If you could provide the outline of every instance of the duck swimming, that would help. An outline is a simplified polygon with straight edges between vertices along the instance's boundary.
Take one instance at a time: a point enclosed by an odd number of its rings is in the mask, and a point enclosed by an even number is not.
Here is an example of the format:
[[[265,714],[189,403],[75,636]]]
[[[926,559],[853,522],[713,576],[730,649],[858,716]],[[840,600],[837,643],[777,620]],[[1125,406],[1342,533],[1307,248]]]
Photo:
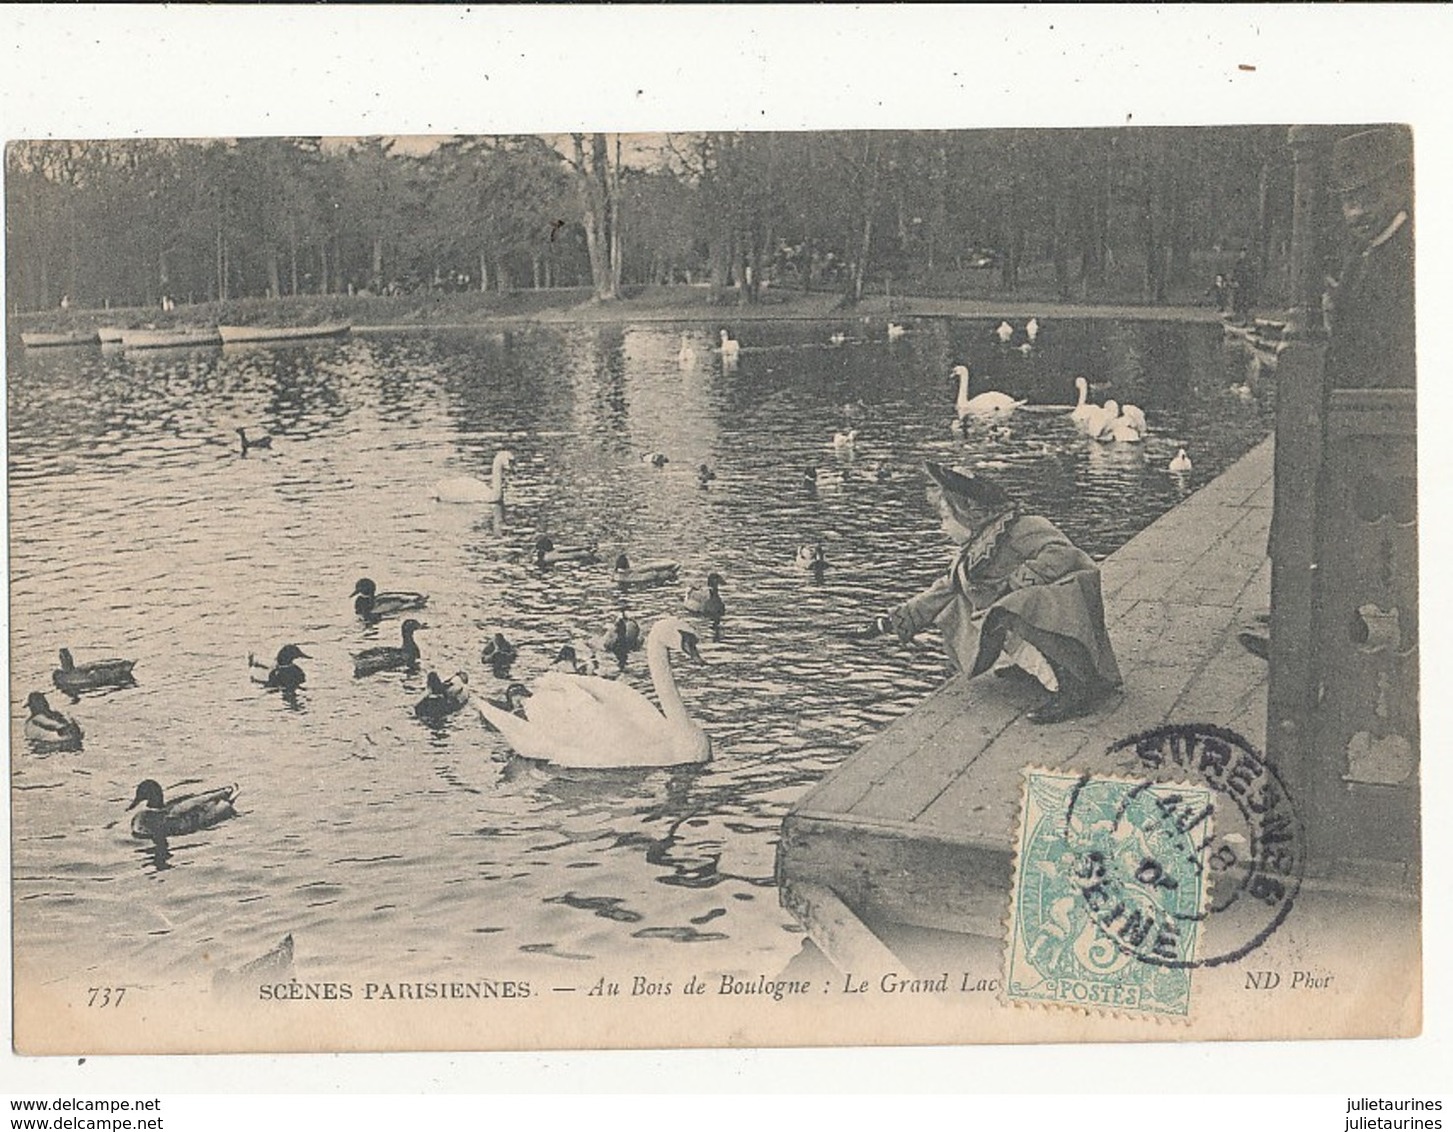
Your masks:
[[[639,621],[628,617],[624,607],[610,629],[599,642],[601,650],[612,655],[617,659],[619,667],[624,668],[629,653],[641,647],[643,638]]]
[[[311,658],[295,644],[288,644],[279,649],[274,666],[257,661],[252,653],[248,655],[249,668],[252,679],[268,688],[294,692],[306,682],[304,671],[294,663],[297,658]],[[266,675],[258,676],[259,671]]]
[[[507,673],[517,657],[517,650],[501,633],[495,633],[482,649],[481,660],[490,666],[495,676],[502,679]]]
[[[435,671],[431,670],[426,677],[428,692],[415,706],[415,713],[418,718],[428,721],[438,721],[460,710],[469,701],[468,678],[464,672],[458,672],[446,681]]]
[[[356,614],[364,618],[388,616],[403,612],[424,609],[429,597],[421,593],[405,591],[378,592],[374,581],[365,577],[358,580],[351,595],[355,600],[354,606]]]
[[[179,797],[168,802],[164,800],[162,787],[154,780],[147,779],[138,784],[134,798],[127,809],[132,809],[144,802],[146,806],[132,817],[132,833],[135,838],[155,840],[185,835],[209,828],[235,816],[234,804],[239,791],[235,784],[204,793]]]
[[[709,483],[716,479],[716,474],[707,464],[703,463],[698,466],[696,474],[699,487],[704,489],[708,487]]]
[[[821,544],[802,544],[797,551],[795,561],[797,568],[814,575],[820,581],[827,565]]]
[[[706,577],[706,587],[689,587],[683,598],[683,605],[688,611],[706,617],[711,623],[715,631],[719,632],[720,622],[726,611],[724,600],[720,597],[719,588],[725,581],[719,573],[713,572]]]
[[[256,448],[263,449],[270,449],[272,445],[272,439],[271,435],[264,435],[250,440],[243,427],[237,427],[236,431],[240,439],[242,455],[246,455],[250,449]]]
[[[663,467],[669,462],[669,458],[664,454],[660,452],[649,452],[642,454],[641,459],[642,462],[658,469]]]
[[[57,688],[73,695],[81,691],[92,690],[108,687],[120,687],[134,684],[133,670],[135,661],[116,658],[94,661],[80,665],[76,664],[69,650],[62,647],[59,651],[61,667],[53,671],[53,681]]]
[[[591,564],[599,561],[597,550],[598,544],[593,542],[586,545],[557,547],[549,537],[541,536],[535,544],[537,566],[542,568],[547,566],[565,563]]]
[[[387,671],[412,669],[417,667],[421,654],[414,638],[415,631],[427,627],[422,623],[410,617],[401,624],[402,646],[376,646],[354,655],[354,677],[361,677]]]
[[[24,730],[27,740],[38,747],[55,750],[79,748],[83,737],[83,730],[76,721],[52,709],[43,693],[33,691],[27,698],[28,717]]]
[[[1187,453],[1185,448],[1179,448],[1176,455],[1169,463],[1168,468],[1169,472],[1178,474],[1190,472],[1193,468],[1192,462]]]
[[[669,651],[672,647],[700,662],[696,636],[688,624],[673,616],[657,621],[647,639],[648,662],[660,710],[640,692],[625,683],[564,673],[547,673],[537,682],[522,718],[485,703],[474,704],[486,723],[497,729],[512,748],[523,757],[576,768],[666,767],[710,761],[711,747],[709,736],[690,718],[671,671]]]
[[[506,689],[502,699],[489,698],[484,702],[501,711],[524,718],[523,701],[531,697],[531,691],[521,683],[512,683]]]
[[[624,588],[646,586],[676,581],[680,568],[678,563],[671,561],[659,561],[633,566],[625,554],[620,554],[615,561],[614,576],[618,585]]]

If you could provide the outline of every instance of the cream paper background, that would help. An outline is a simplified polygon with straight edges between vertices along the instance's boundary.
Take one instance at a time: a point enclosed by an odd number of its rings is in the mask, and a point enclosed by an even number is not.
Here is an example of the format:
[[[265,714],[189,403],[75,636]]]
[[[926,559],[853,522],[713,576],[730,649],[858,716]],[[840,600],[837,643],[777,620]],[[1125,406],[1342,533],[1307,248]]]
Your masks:
[[[639,132],[691,128],[857,128],[1410,121],[1417,135],[1424,667],[1424,1035],[1417,1040],[1350,1043],[822,1050],[171,1058],[26,1059],[7,1054],[0,1064],[0,1093],[117,1092],[699,1088],[1119,1091],[1166,1090],[1405,1092],[1438,1088],[1450,1062],[1448,896],[1449,714],[1439,691],[1450,639],[1448,604],[1433,585],[1448,565],[1448,456],[1438,440],[1453,405],[1439,376],[1450,372],[1445,321],[1453,144],[1452,13],[1444,7],[962,7],[264,8],[43,6],[0,10],[0,131],[7,138],[558,131],[577,127]],[[8,808],[2,818],[7,863],[0,886],[9,887]],[[9,992],[9,933],[0,944]]]

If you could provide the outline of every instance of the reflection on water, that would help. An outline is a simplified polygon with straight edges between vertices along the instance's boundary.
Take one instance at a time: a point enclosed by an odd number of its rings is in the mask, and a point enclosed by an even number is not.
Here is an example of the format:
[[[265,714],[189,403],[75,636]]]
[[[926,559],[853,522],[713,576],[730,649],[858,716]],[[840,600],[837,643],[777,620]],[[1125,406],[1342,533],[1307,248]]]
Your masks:
[[[278,349],[15,354],[9,383],[16,948],[64,974],[127,963],[175,980],[238,967],[292,932],[301,978],[380,970],[423,977],[466,962],[478,971],[609,962],[647,969],[776,973],[800,942],[772,887],[775,835],[787,807],[862,742],[921,699],[946,673],[938,646],[853,642],[846,634],[941,570],[948,551],[922,493],[924,457],[986,469],[1101,558],[1266,434],[1267,394],[1249,402],[1225,392],[1245,374],[1212,327],[1103,323],[1050,323],[1031,354],[999,348],[985,323],[924,320],[893,344],[863,325],[746,324],[739,363],[724,372],[713,326],[691,329],[694,358],[680,359],[680,327],[619,327],[362,338]],[[679,666],[683,698],[714,739],[711,765],[674,771],[554,772],[514,758],[469,710],[429,724],[413,716],[429,669],[468,672],[474,696],[500,696],[508,679],[532,684],[565,642],[598,640],[621,607],[608,565],[617,553],[681,561],[680,584],[629,593],[629,613],[645,622],[679,607],[682,589],[719,571],[727,610],[719,642],[703,632],[705,667]],[[83,752],[37,759],[19,745],[25,693],[47,686],[58,648],[136,658],[136,687],[83,697],[69,711],[86,728]],[[175,790],[241,783],[238,820],[158,846],[133,843],[123,808],[143,777]],[[354,678],[351,653],[398,641],[398,619],[361,623],[348,596],[363,575],[388,588],[428,592],[421,669]],[[1080,373],[1105,397],[1142,405],[1153,429],[1145,445],[1103,446],[1078,438],[1065,418]],[[952,431],[954,363],[972,362],[976,383],[1064,411],[1016,414],[1006,428]],[[504,507],[441,505],[428,488],[443,476],[487,476],[499,448],[516,456]],[[286,642],[303,646],[306,685],[287,699],[251,683],[246,656],[271,657]],[[535,567],[534,542],[544,532],[563,545],[599,541],[603,564]],[[481,645],[499,631],[521,650],[507,680],[480,661]],[[819,575],[796,568],[797,548],[820,542],[828,565]],[[1173,478],[1165,466],[1180,445],[1191,451],[1196,471]],[[241,452],[236,427],[274,437],[272,448]],[[649,689],[641,652],[622,678]],[[835,447],[834,433],[852,427],[856,443]],[[654,450],[670,457],[659,469],[639,459]]]

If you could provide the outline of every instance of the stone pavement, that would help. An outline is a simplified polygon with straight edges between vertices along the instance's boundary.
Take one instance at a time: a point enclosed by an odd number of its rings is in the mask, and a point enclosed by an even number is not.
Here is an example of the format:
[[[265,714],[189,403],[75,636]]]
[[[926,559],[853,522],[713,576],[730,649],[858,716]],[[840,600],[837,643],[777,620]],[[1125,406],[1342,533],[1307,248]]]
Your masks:
[[[1011,848],[1024,766],[1088,769],[1118,740],[1165,723],[1210,723],[1236,731],[1258,750],[1265,750],[1267,662],[1247,652],[1236,637],[1241,625],[1269,605],[1270,577],[1267,544],[1272,502],[1273,441],[1268,439],[1110,556],[1101,566],[1107,622],[1124,677],[1124,690],[1109,706],[1088,718],[1038,727],[1023,717],[1044,693],[1011,680],[955,678],[871,741],[802,799],[784,821],[777,862],[783,900],[812,932],[828,919],[855,917],[881,937],[903,926],[1001,939],[1012,866]]]

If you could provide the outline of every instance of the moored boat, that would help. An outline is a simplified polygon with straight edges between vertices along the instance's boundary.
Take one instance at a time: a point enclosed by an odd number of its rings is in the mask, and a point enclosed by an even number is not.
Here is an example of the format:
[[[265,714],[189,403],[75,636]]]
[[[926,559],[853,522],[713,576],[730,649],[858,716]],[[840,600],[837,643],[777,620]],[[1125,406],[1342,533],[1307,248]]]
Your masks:
[[[173,327],[160,329],[127,329],[121,331],[120,344],[126,348],[153,348],[219,345],[221,339],[215,327]]]
[[[219,325],[217,329],[224,344],[282,341],[337,337],[347,334],[351,328],[351,323],[333,323],[307,326],[296,326],[288,327],[253,325],[248,326],[228,325]]]
[[[96,334],[102,344],[118,344],[122,342],[125,331],[123,328],[108,326],[97,327]]]
[[[21,332],[21,339],[24,346],[31,348],[95,344],[98,340],[95,331],[70,331],[66,332]]]

